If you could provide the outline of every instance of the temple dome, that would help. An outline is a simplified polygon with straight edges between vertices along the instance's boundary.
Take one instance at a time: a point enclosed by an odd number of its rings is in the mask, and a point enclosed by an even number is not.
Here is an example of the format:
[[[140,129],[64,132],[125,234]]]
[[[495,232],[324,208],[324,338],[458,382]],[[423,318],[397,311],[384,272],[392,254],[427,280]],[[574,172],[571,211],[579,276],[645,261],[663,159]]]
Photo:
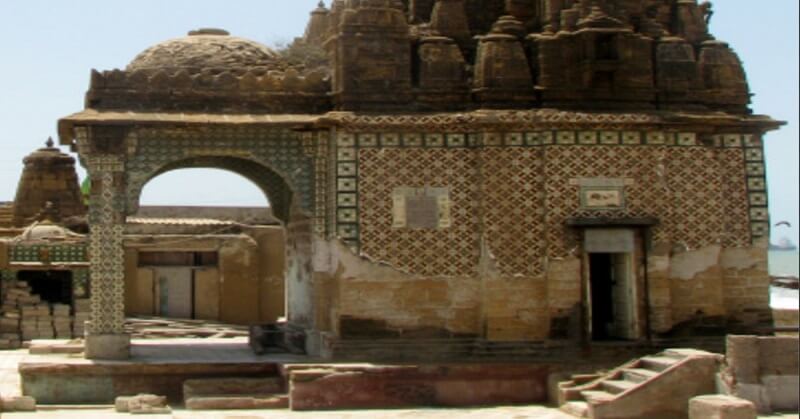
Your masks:
[[[164,70],[170,72],[185,70],[190,73],[194,73],[209,69],[221,71],[242,70],[269,66],[279,60],[278,54],[269,48],[257,42],[242,38],[232,36],[226,31],[218,29],[202,29],[189,32],[188,36],[169,40],[155,45],[140,53],[127,67],[127,71],[143,70],[148,71]]]

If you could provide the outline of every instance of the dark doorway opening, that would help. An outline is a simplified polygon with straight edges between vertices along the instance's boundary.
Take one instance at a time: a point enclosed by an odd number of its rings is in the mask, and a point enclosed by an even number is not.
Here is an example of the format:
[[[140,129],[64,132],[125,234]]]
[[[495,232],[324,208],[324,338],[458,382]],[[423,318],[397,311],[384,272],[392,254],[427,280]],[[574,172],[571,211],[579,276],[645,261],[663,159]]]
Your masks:
[[[609,253],[589,253],[591,300],[592,340],[606,340],[611,339],[610,326],[614,321],[613,292],[614,281],[613,276],[613,255]]]
[[[39,295],[42,300],[51,304],[63,304],[72,305],[73,301],[72,282],[72,271],[20,271],[17,276],[19,280],[26,281],[31,288],[33,294]]]

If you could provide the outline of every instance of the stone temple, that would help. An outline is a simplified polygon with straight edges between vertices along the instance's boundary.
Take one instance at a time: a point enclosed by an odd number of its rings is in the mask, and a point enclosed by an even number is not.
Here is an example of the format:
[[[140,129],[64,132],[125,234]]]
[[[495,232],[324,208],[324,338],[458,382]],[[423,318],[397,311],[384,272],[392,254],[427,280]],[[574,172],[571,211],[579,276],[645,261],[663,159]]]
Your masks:
[[[198,167],[226,169],[248,178],[262,189],[285,232],[285,337],[311,355],[354,359],[372,349],[405,357],[424,347],[456,350],[467,343],[485,350],[540,344],[558,348],[611,341],[620,343],[749,330],[770,321],[767,258],[769,224],[762,138],[782,123],[752,113],[744,69],[734,50],[708,32],[711,5],[693,0],[336,0],[313,11],[305,35],[282,52],[218,29],[200,29],[145,49],[123,70],[93,71],[84,110],[59,120],[59,142],[76,150],[92,181],[88,222],[88,278],[91,314],[85,331],[88,358],[115,359],[128,357],[130,338],[123,329],[132,277],[126,274],[125,220],[138,212],[141,189],[154,177],[173,170]],[[247,271],[255,261],[244,257],[238,269]]]

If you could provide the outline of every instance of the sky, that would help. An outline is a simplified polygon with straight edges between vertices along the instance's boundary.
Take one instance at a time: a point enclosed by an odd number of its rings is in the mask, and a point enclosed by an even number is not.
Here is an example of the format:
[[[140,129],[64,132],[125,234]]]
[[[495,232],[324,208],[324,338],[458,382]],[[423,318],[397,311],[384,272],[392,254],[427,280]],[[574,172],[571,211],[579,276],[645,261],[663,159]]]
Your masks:
[[[125,67],[139,52],[163,40],[183,36],[190,30],[203,27],[223,28],[236,35],[274,46],[287,43],[303,33],[309,12],[316,7],[318,0],[148,0],[126,1],[92,0],[57,1],[49,0],[0,0],[0,58],[0,201],[12,201],[22,167],[21,159],[56,134],[56,120],[82,109],[91,69],[106,70]],[[716,38],[728,42],[743,60],[752,92],[754,113],[770,115],[789,124],[765,138],[772,224],[786,219],[793,227],[773,227],[773,241],[785,236],[798,244],[798,183],[799,94],[798,49],[798,0],[715,0],[711,29]],[[220,171],[195,169],[167,173],[153,180],[143,191],[142,204],[221,205],[266,205],[266,199],[256,187],[237,175]]]

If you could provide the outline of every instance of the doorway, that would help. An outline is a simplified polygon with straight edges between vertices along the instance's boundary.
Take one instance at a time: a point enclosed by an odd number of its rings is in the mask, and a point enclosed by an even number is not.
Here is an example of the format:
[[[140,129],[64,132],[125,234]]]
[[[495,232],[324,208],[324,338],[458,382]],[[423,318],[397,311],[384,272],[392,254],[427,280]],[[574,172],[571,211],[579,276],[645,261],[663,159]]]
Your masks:
[[[61,304],[72,305],[73,301],[72,278],[72,271],[40,270],[35,271],[22,271],[18,272],[17,278],[22,281],[26,281],[31,288],[32,293],[37,295],[44,301],[51,304]]]
[[[592,340],[636,339],[635,302],[636,289],[632,265],[632,255],[628,253],[589,253],[589,279],[591,316],[591,332]]]
[[[140,252],[137,279],[136,307],[135,314],[155,315],[171,318],[215,320],[219,320],[220,288],[220,276],[217,267],[219,255],[215,252],[179,252],[159,251],[157,252]]]

